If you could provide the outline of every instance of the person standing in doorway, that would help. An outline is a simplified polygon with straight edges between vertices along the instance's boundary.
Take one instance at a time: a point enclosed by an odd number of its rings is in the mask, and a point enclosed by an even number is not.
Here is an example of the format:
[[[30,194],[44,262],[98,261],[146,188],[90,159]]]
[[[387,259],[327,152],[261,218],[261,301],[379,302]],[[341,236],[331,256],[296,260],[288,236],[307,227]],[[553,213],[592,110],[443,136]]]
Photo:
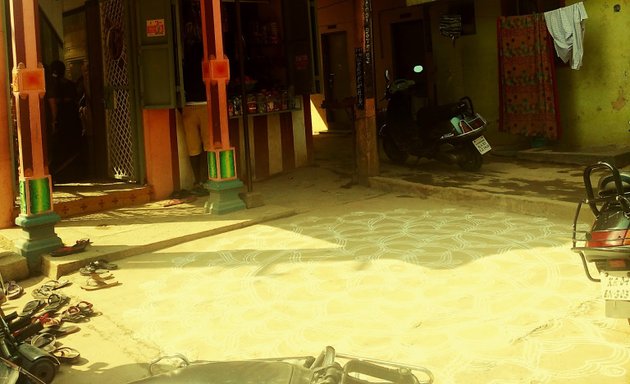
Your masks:
[[[54,181],[65,181],[74,179],[80,176],[83,165],[78,161],[81,153],[82,123],[80,119],[77,92],[75,84],[65,77],[66,66],[62,61],[56,60],[49,65],[51,74],[47,85],[46,96],[48,103],[51,127],[50,131],[52,143],[51,148],[51,161],[49,169]]]
[[[185,99],[186,103],[182,111],[182,116],[188,152],[194,176],[194,186],[191,192],[196,195],[208,195],[207,191],[203,186],[208,174],[207,156],[205,152],[211,150],[209,135],[206,89],[202,73],[203,49],[200,27],[191,22],[186,22],[183,35],[184,44],[183,71]]]

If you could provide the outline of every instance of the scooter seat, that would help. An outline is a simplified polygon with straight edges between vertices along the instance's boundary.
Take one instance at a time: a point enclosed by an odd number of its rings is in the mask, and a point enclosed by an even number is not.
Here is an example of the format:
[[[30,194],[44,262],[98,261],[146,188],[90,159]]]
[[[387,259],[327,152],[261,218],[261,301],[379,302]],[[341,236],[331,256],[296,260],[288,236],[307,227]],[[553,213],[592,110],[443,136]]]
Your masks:
[[[429,128],[441,121],[449,121],[453,117],[461,114],[466,109],[466,105],[460,102],[456,103],[453,103],[436,106],[424,107],[417,111],[417,120],[420,126],[423,127]]]
[[[618,192],[615,184],[615,182],[613,175],[605,175],[600,178],[598,184],[598,196],[603,197],[614,195]],[[620,177],[622,185],[622,193],[630,192],[630,174],[626,173],[620,173]]]

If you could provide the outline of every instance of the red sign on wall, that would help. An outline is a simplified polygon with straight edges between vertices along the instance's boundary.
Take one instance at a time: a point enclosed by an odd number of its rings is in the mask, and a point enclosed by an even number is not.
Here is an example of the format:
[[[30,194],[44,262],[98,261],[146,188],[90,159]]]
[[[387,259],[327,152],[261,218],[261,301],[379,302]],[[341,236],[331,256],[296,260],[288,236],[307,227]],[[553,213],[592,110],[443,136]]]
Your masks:
[[[166,35],[165,27],[165,23],[164,19],[153,19],[146,21],[146,31],[147,37],[161,37]]]

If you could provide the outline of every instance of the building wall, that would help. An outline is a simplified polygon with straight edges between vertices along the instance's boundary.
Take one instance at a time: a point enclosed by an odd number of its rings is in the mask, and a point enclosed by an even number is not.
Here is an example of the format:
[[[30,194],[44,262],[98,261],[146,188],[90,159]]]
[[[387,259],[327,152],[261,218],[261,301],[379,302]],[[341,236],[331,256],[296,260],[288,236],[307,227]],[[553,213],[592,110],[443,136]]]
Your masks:
[[[584,5],[589,16],[585,23],[584,54],[582,68],[576,71],[566,67],[558,69],[559,98],[564,134],[561,144],[566,147],[593,147],[614,145],[627,147],[630,142],[629,124],[630,110],[627,99],[630,92],[630,53],[623,42],[630,30],[630,2],[626,1],[615,2],[585,1]],[[613,4],[621,4],[621,12],[614,12]],[[571,4],[578,2],[573,0],[566,3]]]
[[[614,12],[612,3],[593,1],[584,3],[589,17],[585,22],[584,57],[582,69],[576,71],[561,65],[557,68],[559,97],[563,134],[555,146],[561,149],[574,149],[626,145],[629,141],[630,106],[628,105],[626,93],[630,92],[630,52],[621,47],[620,36],[625,36],[630,28],[630,2],[620,2],[621,12]],[[448,0],[428,2],[424,7],[429,7],[430,22],[433,50],[433,65],[425,69],[432,72],[436,85],[437,103],[447,103],[467,94],[473,99],[475,108],[488,120],[489,124],[486,136],[494,146],[527,146],[530,142],[528,138],[499,132],[499,102],[497,40],[497,19],[501,14],[500,1],[475,0],[476,33],[465,35],[453,42],[439,33],[439,16],[448,12]],[[380,15],[399,8],[401,12],[407,12],[421,6],[406,7],[404,0],[373,0],[374,22],[376,96],[382,95],[384,89],[383,72],[392,64],[386,53],[389,35]],[[351,12],[348,8],[351,0],[327,0],[319,2],[319,23],[320,33],[324,33],[328,24],[349,25]],[[567,5],[575,4],[578,0],[566,0]],[[377,99],[377,110],[385,105]]]
[[[584,54],[583,67],[579,70],[573,70],[568,66],[557,66],[559,100],[563,134],[555,146],[561,149],[572,149],[627,145],[630,141],[629,127],[630,109],[626,99],[626,92],[630,90],[630,52],[620,47],[619,36],[626,36],[630,26],[630,2],[621,2],[621,12],[614,12],[612,2],[584,2],[589,17],[585,23]],[[438,16],[446,11],[446,2],[435,2],[430,4],[439,102],[446,102],[462,94],[467,94],[474,100],[475,108],[490,121],[487,136],[494,145],[528,144],[528,139],[498,132],[499,103],[496,22],[501,13],[499,2],[475,0],[476,23],[477,31],[475,35],[463,36],[453,46],[448,39],[438,35]],[[565,3],[570,6],[578,1],[570,0]]]

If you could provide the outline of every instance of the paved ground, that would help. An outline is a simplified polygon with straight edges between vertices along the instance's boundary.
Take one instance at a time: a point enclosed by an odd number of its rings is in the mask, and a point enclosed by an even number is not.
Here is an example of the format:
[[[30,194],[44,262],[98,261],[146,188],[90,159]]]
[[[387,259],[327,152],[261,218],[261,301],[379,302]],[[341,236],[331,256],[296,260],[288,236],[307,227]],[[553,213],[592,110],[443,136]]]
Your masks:
[[[159,356],[180,353],[193,360],[253,358],[311,354],[316,356],[326,344],[346,353],[425,366],[434,372],[437,383],[467,384],[496,383],[589,383],[618,384],[630,382],[630,328],[625,320],[606,319],[598,286],[585,278],[578,257],[570,251],[571,221],[565,218],[523,215],[477,200],[479,195],[452,200],[359,186],[351,181],[352,164],[347,151],[339,150],[337,158],[317,157],[316,165],[256,183],[256,191],[263,195],[268,208],[283,207],[299,214],[115,261],[121,267],[114,273],[121,285],[88,293],[78,287],[85,279],[76,273],[66,276],[75,283],[62,291],[75,303],[86,299],[102,314],[81,325],[81,331],[58,341],[81,351],[82,359],[74,366],[63,366],[55,383],[123,383],[146,376],[148,362]],[[106,250],[104,231],[126,225],[125,241],[159,234],[147,232],[148,224],[130,222],[159,208],[161,224],[200,225],[198,215],[184,215],[185,209],[198,210],[202,202],[171,207],[181,214],[170,217],[159,203],[105,215],[93,220],[66,221],[59,231],[75,236],[85,233],[96,235],[93,250]],[[539,166],[529,173],[516,165],[501,168],[499,161],[489,161],[483,172],[489,177],[504,175],[503,188],[508,188],[514,168],[527,175],[520,186],[508,190],[519,199],[565,196],[576,191],[575,199],[582,198],[579,167]],[[382,171],[390,175],[406,174],[429,180],[425,186],[446,189],[441,183],[460,175],[458,170],[431,162],[399,168],[384,163]],[[48,279],[41,277],[20,281],[28,294],[3,306],[6,313],[21,308],[30,298],[30,292]],[[459,186],[477,193],[495,183],[472,176]],[[558,179],[567,184],[551,183],[537,193],[531,179]],[[113,220],[108,228],[97,224],[106,216]],[[559,208],[569,207],[572,215],[575,204],[568,199]],[[341,149],[349,147],[341,141],[336,141]]]
[[[619,384],[630,381],[630,328],[625,320],[605,319],[597,285],[587,282],[576,255],[569,250],[570,226],[567,222],[501,212],[469,206],[392,194],[383,195],[355,185],[344,192],[334,204],[315,203],[317,207],[302,214],[117,261],[120,268],[115,274],[121,286],[87,293],[77,287],[83,279],[76,273],[69,276],[76,283],[63,291],[76,301],[89,300],[103,314],[80,326],[82,330],[59,341],[81,351],[83,358],[77,365],[63,367],[55,383],[121,383],[147,375],[147,363],[158,356],[180,353],[193,360],[252,358],[316,354],[327,344],[341,352],[425,366],[434,372],[437,383],[596,383]],[[304,174],[296,173],[291,180],[304,188],[299,193],[316,192]],[[45,279],[25,280],[28,292]],[[19,308],[26,296],[4,309]]]

